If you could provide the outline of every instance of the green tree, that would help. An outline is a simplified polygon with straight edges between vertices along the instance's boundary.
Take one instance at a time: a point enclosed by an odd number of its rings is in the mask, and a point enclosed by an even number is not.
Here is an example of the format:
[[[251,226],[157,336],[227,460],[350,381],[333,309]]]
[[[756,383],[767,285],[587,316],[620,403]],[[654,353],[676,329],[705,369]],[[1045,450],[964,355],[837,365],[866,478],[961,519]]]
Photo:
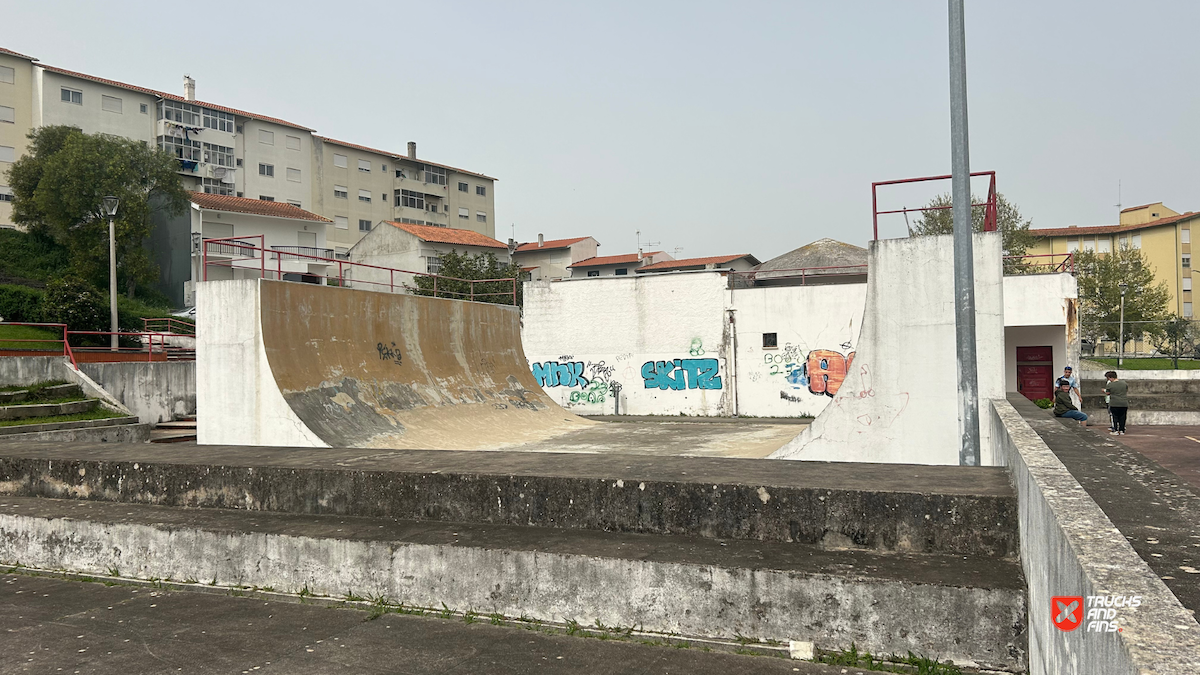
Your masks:
[[[1002,194],[997,194],[997,228],[1002,236],[1003,256],[1023,256],[1029,248],[1033,246],[1034,238],[1029,232],[1032,221],[1022,215],[1017,207],[1006,200]],[[933,210],[924,211],[921,217],[909,229],[910,236],[944,235],[953,233],[953,221],[952,210],[948,207],[952,206],[952,198],[950,194],[943,194],[932,199],[925,207]],[[972,207],[972,224],[974,232],[982,232],[987,208],[983,206]],[[1005,273],[1017,272],[1023,266],[1019,260],[1005,260]],[[986,200],[972,195],[972,203],[981,204]]]
[[[1080,303],[1081,331],[1085,337],[1117,340],[1121,313],[1121,282],[1127,283],[1124,310],[1127,340],[1134,322],[1157,322],[1166,317],[1170,294],[1165,282],[1155,282],[1154,272],[1140,249],[1123,247],[1112,252],[1099,254],[1094,251],[1082,251],[1074,253]],[[1143,331],[1156,335],[1158,328]]]
[[[103,196],[113,195],[121,199],[116,221],[117,276],[119,285],[132,298],[139,285],[154,283],[159,273],[143,244],[151,229],[151,213],[157,208],[180,214],[186,209],[187,196],[177,173],[178,162],[171,154],[138,141],[102,134],[86,134],[71,126],[40,127],[30,132],[30,151],[13,164],[8,173],[13,193],[13,222],[27,227],[32,234],[48,237],[68,249],[72,272],[101,289],[108,286],[108,240],[107,219],[99,212]]]
[[[523,303],[521,279],[523,272],[520,266],[514,263],[501,264],[493,253],[471,255],[467,253],[461,254],[453,250],[441,257],[441,267],[436,279],[432,276],[419,276],[415,278],[414,294],[459,299],[474,299],[475,301],[509,305],[513,304],[513,290],[515,282],[517,306]]]
[[[1193,321],[1178,314],[1173,314],[1163,321],[1161,331],[1156,331],[1152,336],[1152,344],[1160,354],[1171,357],[1173,362],[1173,368],[1178,369],[1178,358],[1194,358],[1197,354],[1197,343],[1200,338],[1200,327]]]

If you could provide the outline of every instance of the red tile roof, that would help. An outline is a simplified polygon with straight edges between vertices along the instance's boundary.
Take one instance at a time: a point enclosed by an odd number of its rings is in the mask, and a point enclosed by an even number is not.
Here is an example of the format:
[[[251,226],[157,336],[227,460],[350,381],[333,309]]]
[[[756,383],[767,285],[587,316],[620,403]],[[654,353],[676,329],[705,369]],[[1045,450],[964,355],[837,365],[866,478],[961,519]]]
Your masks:
[[[1151,203],[1127,208],[1121,210],[1121,214],[1122,213],[1133,211],[1145,208],[1160,203],[1159,201],[1155,203]]]
[[[43,64],[39,66],[52,72],[88,80],[149,95],[191,104],[249,118],[278,124],[306,131],[313,131],[310,128],[280,119],[196,100],[187,100],[182,96],[107,79]]]
[[[31,61],[37,61],[37,58],[28,56],[2,47],[0,47],[0,54],[3,54]]]
[[[1200,213],[1188,212],[1180,215],[1162,218],[1142,224],[1132,225],[1112,225],[1056,228],[1038,229],[1030,229],[1030,234],[1036,237],[1047,237],[1093,235],[1098,234],[1113,234],[1146,229],[1172,224],[1193,218],[1200,217]]]
[[[566,248],[573,244],[590,237],[579,237],[573,238],[544,241],[540,247],[537,242],[522,243],[516,248],[516,252],[526,252],[539,250],[556,249]]]
[[[304,220],[329,223],[331,220],[289,204],[280,202],[271,202],[249,198],[194,192],[190,192],[190,200],[202,208],[210,210]]]
[[[760,262],[750,254],[736,254],[732,255],[695,258],[676,260],[670,260],[644,266],[638,269],[638,273],[649,271],[664,271],[694,267],[706,266],[710,264],[723,264],[743,258],[749,258],[755,266]]]
[[[469,230],[434,226],[419,225],[389,221],[384,221],[389,224],[416,236],[425,241],[430,242],[503,249],[507,249],[507,245],[480,233]]]
[[[567,266],[569,268],[575,268],[590,267],[617,264],[633,264],[639,262],[639,256],[636,254],[628,254],[609,256],[602,256],[589,258],[572,264]],[[662,254],[662,251],[646,252],[642,257],[648,257]]]
[[[369,147],[321,136],[315,136],[325,142],[337,145],[391,157],[397,160],[407,160],[431,165],[461,173],[472,175],[494,181],[498,179],[483,174],[462,169],[417,158],[418,159],[409,158],[407,155]]]

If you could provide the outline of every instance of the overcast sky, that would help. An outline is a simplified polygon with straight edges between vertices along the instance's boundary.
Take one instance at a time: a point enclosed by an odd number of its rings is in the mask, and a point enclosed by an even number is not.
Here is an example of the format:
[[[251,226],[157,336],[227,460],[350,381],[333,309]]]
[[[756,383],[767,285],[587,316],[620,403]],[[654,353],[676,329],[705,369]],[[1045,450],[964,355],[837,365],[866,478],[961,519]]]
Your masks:
[[[635,251],[636,231],[678,257],[750,252],[764,260],[824,236],[864,245],[871,233],[871,181],[949,172],[947,2],[511,2],[158,2],[6,0],[0,45],[53,65],[180,94],[185,71],[197,79],[198,98],[311,126],[323,135],[398,152],[414,139],[423,158],[496,176],[497,238],[534,239],[592,235],[609,255]],[[1200,210],[1196,31],[1200,23],[1200,2],[969,2],[966,9],[972,170],[997,170],[1000,190],[1040,227],[1115,223],[1118,199],[1126,206],[1161,200],[1178,211]],[[881,207],[919,206],[948,183],[883,194]],[[892,220],[881,235],[902,235],[904,222]]]

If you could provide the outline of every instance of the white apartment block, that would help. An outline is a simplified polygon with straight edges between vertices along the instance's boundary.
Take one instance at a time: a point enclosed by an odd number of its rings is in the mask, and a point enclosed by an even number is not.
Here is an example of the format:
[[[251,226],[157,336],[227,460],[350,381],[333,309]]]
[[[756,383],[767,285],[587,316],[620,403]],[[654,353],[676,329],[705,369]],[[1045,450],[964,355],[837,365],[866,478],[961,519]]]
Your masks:
[[[185,188],[198,192],[287,203],[332,220],[327,240],[331,256],[344,254],[376,224],[384,220],[469,230],[491,237],[495,236],[495,178],[416,157],[416,144],[410,142],[404,155],[318,136],[312,129],[292,122],[196,99],[196,82],[185,75],[182,96],[41,64],[36,59],[0,48],[0,226],[11,226],[11,192],[6,179],[9,164],[26,152],[26,136],[32,128],[49,125],[73,125],[88,133],[106,133],[142,141],[171,151],[179,160]]]

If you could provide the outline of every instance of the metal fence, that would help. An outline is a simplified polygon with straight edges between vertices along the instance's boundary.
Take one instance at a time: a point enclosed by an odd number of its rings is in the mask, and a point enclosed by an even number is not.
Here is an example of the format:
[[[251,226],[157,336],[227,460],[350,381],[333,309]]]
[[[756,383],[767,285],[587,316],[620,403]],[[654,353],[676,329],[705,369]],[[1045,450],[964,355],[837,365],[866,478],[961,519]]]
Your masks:
[[[1166,367],[1173,367],[1176,360],[1200,361],[1200,321],[1192,319],[1165,319],[1152,321],[1100,322],[1082,322],[1080,328],[1082,357],[1100,359],[1169,359],[1172,363]]]

